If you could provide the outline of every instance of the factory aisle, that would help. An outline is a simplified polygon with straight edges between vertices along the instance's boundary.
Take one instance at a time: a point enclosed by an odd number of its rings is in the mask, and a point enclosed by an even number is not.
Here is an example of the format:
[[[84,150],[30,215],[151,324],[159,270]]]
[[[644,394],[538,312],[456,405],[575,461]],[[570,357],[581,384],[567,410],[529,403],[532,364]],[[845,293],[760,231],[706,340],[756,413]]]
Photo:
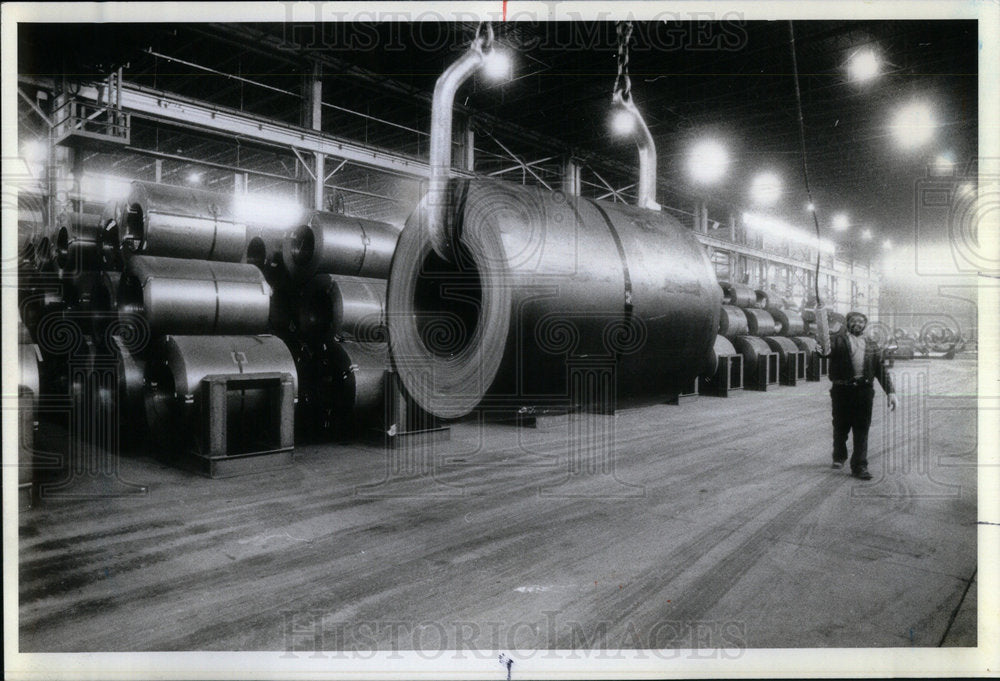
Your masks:
[[[51,501],[20,515],[20,647],[25,652],[55,651],[364,649],[661,648],[853,647],[975,645],[977,543],[975,362],[971,360],[898,362],[894,370],[902,405],[891,417],[878,399],[871,434],[871,482],[865,484],[829,467],[829,381],[619,412],[617,416],[558,417],[540,429],[462,421],[434,451],[401,451],[391,458],[374,446],[300,446],[290,469],[226,480],[201,479],[144,456],[122,458],[122,478],[149,486],[145,497]]]

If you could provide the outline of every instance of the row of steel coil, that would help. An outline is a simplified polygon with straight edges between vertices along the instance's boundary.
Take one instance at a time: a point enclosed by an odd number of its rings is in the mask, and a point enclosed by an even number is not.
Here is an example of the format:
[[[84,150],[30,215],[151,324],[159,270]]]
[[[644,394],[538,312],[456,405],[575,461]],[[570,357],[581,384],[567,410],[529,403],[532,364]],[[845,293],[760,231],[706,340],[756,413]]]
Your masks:
[[[103,433],[103,439],[128,443],[152,433],[152,441],[174,451],[198,446],[204,396],[200,394],[206,377],[231,374],[291,376],[297,403],[295,421],[296,437],[340,437],[381,417],[383,376],[388,360],[384,315],[386,279],[399,230],[387,224],[320,211],[267,222],[236,214],[235,195],[135,181],[125,199],[61,214],[51,227],[36,227],[23,234],[19,260],[22,375],[35,405],[41,396],[69,396],[78,412],[91,414],[102,423],[113,422],[116,433]],[[249,388],[238,392],[239,404],[228,406],[244,416],[230,437],[236,452],[263,435],[253,432],[258,415],[270,407],[264,390]]]

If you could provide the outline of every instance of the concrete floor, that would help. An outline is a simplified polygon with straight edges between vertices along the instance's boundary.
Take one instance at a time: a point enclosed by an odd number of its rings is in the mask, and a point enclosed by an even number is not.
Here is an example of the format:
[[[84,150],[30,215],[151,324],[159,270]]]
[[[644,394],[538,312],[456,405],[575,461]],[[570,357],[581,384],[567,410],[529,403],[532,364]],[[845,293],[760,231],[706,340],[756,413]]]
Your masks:
[[[616,416],[568,417],[536,430],[495,423],[455,425],[450,442],[389,456],[373,446],[303,446],[290,469],[225,480],[203,479],[143,456],[122,457],[121,477],[148,485],[146,496],[49,501],[20,515],[20,651],[121,651],[343,649],[705,648],[975,646],[977,543],[975,363],[969,360],[899,362],[894,370],[903,405],[889,418],[878,399],[871,436],[873,482],[863,483],[830,468],[828,382],[623,411]]]

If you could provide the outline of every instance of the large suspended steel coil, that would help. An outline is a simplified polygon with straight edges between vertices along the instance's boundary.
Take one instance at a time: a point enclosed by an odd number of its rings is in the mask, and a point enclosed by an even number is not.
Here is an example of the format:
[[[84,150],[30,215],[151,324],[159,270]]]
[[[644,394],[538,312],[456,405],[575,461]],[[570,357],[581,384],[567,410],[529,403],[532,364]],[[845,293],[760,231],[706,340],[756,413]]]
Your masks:
[[[784,336],[767,336],[762,338],[770,348],[770,349],[779,354],[782,360],[790,353],[795,354],[800,351],[798,347],[792,339]]]
[[[791,309],[768,308],[766,311],[771,315],[775,323],[775,333],[784,336],[802,335],[805,331],[805,324],[802,316],[798,311]]]
[[[246,248],[246,226],[237,220],[233,211],[233,195],[217,193],[195,188],[174,186],[136,181],[132,183],[131,190],[122,210],[119,228],[123,249],[143,255],[231,262],[241,262]]]
[[[214,334],[259,333],[267,329],[271,290],[259,269],[252,265],[141,256],[132,256],[128,262],[118,290],[118,312],[137,314],[144,318],[154,334]]]
[[[702,376],[710,377],[714,376],[718,369],[719,358],[725,356],[732,356],[738,354],[730,340],[721,335],[716,336],[714,345]]]
[[[382,280],[332,275],[318,275],[310,281],[302,295],[299,307],[299,326],[305,334],[323,338],[330,334],[345,339],[353,339],[362,342],[384,342],[388,339],[385,324],[385,298],[386,282]]]
[[[729,338],[739,335],[745,335],[749,333],[747,314],[741,309],[728,304],[721,307],[719,331],[719,335]]]
[[[774,319],[766,310],[755,308],[743,308],[747,318],[749,335],[759,336],[774,335],[776,327]]]
[[[399,234],[398,230],[389,224],[322,211],[315,211],[307,224],[299,226],[287,235],[282,246],[282,259],[289,274],[300,280],[310,279],[317,274],[336,274],[381,279],[387,279],[393,254]]]
[[[158,439],[172,444],[189,442],[197,432],[204,432],[203,413],[203,379],[213,376],[238,374],[243,376],[287,374],[292,378],[294,395],[298,394],[298,376],[292,356],[284,342],[274,336],[169,336],[164,337],[145,369],[145,409],[148,425]],[[273,402],[273,392],[262,386],[241,388],[227,393],[226,406],[229,422],[242,424],[242,429],[249,430],[258,425],[262,428],[269,428],[276,406]],[[251,432],[239,433],[229,432],[244,439],[258,439],[259,434]]]
[[[501,408],[548,403],[591,402],[580,385],[589,385],[588,371],[617,377],[596,400],[615,399],[619,405],[647,401],[682,392],[704,367],[716,336],[722,295],[706,253],[693,234],[670,216],[644,209],[551,193],[540,189],[487,180],[453,180],[450,189],[456,212],[448,217],[459,248],[449,262],[434,254],[425,224],[427,206],[423,202],[409,219],[398,244],[387,293],[387,313],[392,357],[404,387],[424,411],[442,418],[458,418],[485,402]]]
[[[756,305],[757,298],[754,289],[748,286],[743,284],[724,282],[720,282],[720,287],[722,288],[724,296],[724,304],[737,307],[751,307]]]

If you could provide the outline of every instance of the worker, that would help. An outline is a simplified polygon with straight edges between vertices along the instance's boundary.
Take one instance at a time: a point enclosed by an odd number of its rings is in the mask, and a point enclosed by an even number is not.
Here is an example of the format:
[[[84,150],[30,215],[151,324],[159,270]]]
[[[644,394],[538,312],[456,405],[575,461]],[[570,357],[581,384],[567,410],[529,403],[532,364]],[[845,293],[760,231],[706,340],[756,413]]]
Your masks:
[[[851,476],[863,480],[870,480],[872,476],[868,470],[867,443],[875,391],[873,383],[876,379],[886,394],[889,411],[895,410],[897,402],[892,381],[883,361],[882,352],[874,340],[864,335],[867,319],[863,313],[855,311],[848,313],[844,326],[831,336],[826,324],[826,310],[819,310],[817,316],[819,341],[822,348],[821,356],[829,358],[829,376],[832,383],[831,390],[833,425],[833,469],[841,469],[847,459],[847,437],[853,430],[853,450],[850,462]]]

